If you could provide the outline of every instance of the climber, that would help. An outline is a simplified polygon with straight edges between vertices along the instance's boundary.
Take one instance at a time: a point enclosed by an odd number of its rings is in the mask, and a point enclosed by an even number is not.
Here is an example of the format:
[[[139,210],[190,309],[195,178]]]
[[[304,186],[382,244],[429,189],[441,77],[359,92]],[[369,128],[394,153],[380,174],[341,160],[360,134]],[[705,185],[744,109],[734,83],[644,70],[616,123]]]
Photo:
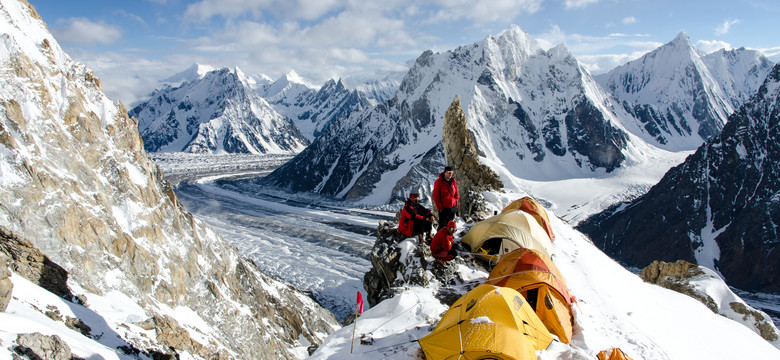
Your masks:
[[[453,170],[450,166],[446,166],[443,172],[439,174],[437,180],[435,180],[432,195],[433,201],[438,211],[438,225],[437,230],[444,228],[452,219],[453,221],[458,211],[459,197],[457,183],[453,175]]]
[[[432,229],[433,213],[423,206],[419,204],[419,193],[411,193],[402,210],[398,227],[398,230],[407,237],[418,236],[419,241],[428,240],[432,237],[430,234]]]
[[[444,265],[449,261],[455,258],[456,252],[453,246],[453,236],[456,231],[456,222],[451,220],[446,225],[446,227],[436,232],[436,234],[430,245],[431,254],[435,258],[437,263]]]

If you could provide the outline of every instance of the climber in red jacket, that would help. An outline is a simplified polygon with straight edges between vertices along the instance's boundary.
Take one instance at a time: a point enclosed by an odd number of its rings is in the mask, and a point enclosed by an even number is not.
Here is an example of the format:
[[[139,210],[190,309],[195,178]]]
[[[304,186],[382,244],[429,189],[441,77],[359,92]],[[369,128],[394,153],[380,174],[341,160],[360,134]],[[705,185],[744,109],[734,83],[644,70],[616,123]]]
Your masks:
[[[447,225],[449,221],[454,220],[456,214],[458,209],[459,199],[459,194],[456,180],[453,175],[453,171],[450,166],[446,166],[443,172],[439,174],[439,178],[435,181],[432,195],[433,201],[438,211],[439,217],[437,230],[441,229]]]
[[[453,247],[453,236],[456,231],[456,225],[455,221],[449,221],[446,225],[446,227],[437,231],[430,245],[431,254],[439,264],[443,264],[455,258],[456,252]]]
[[[432,229],[433,213],[423,206],[419,204],[419,193],[411,193],[402,210],[398,227],[398,230],[407,237],[418,236],[421,242],[426,237],[430,237],[430,233]]]

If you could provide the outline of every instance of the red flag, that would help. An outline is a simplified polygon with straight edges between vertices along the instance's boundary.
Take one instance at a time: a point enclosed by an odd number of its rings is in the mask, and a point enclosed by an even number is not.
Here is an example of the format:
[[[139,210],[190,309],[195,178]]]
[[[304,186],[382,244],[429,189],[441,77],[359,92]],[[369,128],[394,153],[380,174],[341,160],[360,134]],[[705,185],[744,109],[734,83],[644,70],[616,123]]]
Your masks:
[[[363,303],[362,295],[358,290],[357,295],[357,310],[359,314],[362,314],[364,310]]]

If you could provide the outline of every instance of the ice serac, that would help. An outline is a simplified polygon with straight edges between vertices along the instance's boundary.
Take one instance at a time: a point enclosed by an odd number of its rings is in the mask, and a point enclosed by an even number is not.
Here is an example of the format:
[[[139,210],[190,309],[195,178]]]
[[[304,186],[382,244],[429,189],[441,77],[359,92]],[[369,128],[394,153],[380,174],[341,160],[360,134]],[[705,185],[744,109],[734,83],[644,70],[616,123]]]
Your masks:
[[[119,292],[136,301],[149,319],[107,316],[99,319],[122,335],[141,330],[125,341],[147,339],[137,347],[157,346],[168,350],[171,345],[181,357],[257,359],[300,358],[308,343],[318,343],[338,325],[333,316],[303,294],[264,275],[205,224],[184,210],[158,168],[148,159],[134,121],[120,103],[111,102],[102,91],[98,78],[83,65],[73,61],[58,45],[33,7],[25,1],[0,0],[0,103],[0,226],[27,240],[69,273],[69,285],[78,285],[79,295],[96,296]],[[143,322],[149,326],[144,330],[132,322]],[[106,336],[104,345],[116,344]],[[175,328],[178,338],[169,337]]]
[[[722,132],[705,143],[681,165],[673,168],[645,195],[628,204],[617,205],[581,223],[578,228],[589,235],[595,243],[607,253],[632,266],[643,267],[655,260],[671,262],[681,260],[698,263],[721,273],[729,285],[748,291],[780,292],[780,240],[776,224],[780,224],[780,96],[780,65],[775,65],[753,98],[730,116]]]
[[[407,73],[393,99],[334,122],[303,152],[265,179],[266,184],[284,187],[293,191],[309,191],[373,203],[403,200],[411,189],[427,195],[444,161],[441,145],[445,112],[454,98],[459,96],[476,149],[482,160],[496,165],[515,175],[538,180],[558,179],[562,176],[586,176],[616,169],[634,156],[631,143],[640,140],[628,133],[636,120],[602,91],[589,74],[562,45],[548,51],[532,50],[528,35],[515,25],[498,35],[442,53],[424,52]]]
[[[253,154],[295,154],[301,151],[309,142],[291,120],[278,113],[262,98],[252,90],[249,79],[238,68],[232,69],[225,68],[209,72],[202,76],[174,88],[169,86],[155,91],[150,95],[148,100],[138,105],[130,111],[130,116],[137,118],[145,149],[150,152],[232,153]]]
[[[641,121],[641,126],[636,134],[647,141],[672,151],[696,149],[705,140],[717,135],[721,130],[728,116],[733,112],[734,106],[702,60],[699,54],[691,45],[687,34],[681,31],[675,39],[638,59],[618,67],[607,73],[595,77],[601,85],[622,102],[622,107]]]

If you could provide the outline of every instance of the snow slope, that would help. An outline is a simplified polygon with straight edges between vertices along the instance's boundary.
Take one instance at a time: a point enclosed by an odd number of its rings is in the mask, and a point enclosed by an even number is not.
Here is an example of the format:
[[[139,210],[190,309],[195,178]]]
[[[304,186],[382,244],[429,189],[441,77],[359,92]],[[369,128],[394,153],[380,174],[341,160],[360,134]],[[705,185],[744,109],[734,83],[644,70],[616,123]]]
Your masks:
[[[780,350],[737,322],[712,313],[706,306],[690,297],[647,283],[609,258],[578,232],[553,215],[552,220],[556,236],[553,260],[559,268],[577,301],[575,308],[576,321],[573,340],[570,345],[554,341],[549,348],[538,353],[538,359],[592,359],[599,351],[618,346],[634,359],[706,359],[779,358]],[[393,298],[380,303],[360,316],[357,321],[355,345],[351,343],[353,327],[347,326],[332,334],[314,355],[312,359],[417,359],[420,351],[415,341],[429,332],[447,307],[440,304],[434,296],[437,284],[428,288],[412,288]],[[364,333],[373,338],[373,345],[361,345],[359,339]],[[510,199],[497,199],[501,204]]]

